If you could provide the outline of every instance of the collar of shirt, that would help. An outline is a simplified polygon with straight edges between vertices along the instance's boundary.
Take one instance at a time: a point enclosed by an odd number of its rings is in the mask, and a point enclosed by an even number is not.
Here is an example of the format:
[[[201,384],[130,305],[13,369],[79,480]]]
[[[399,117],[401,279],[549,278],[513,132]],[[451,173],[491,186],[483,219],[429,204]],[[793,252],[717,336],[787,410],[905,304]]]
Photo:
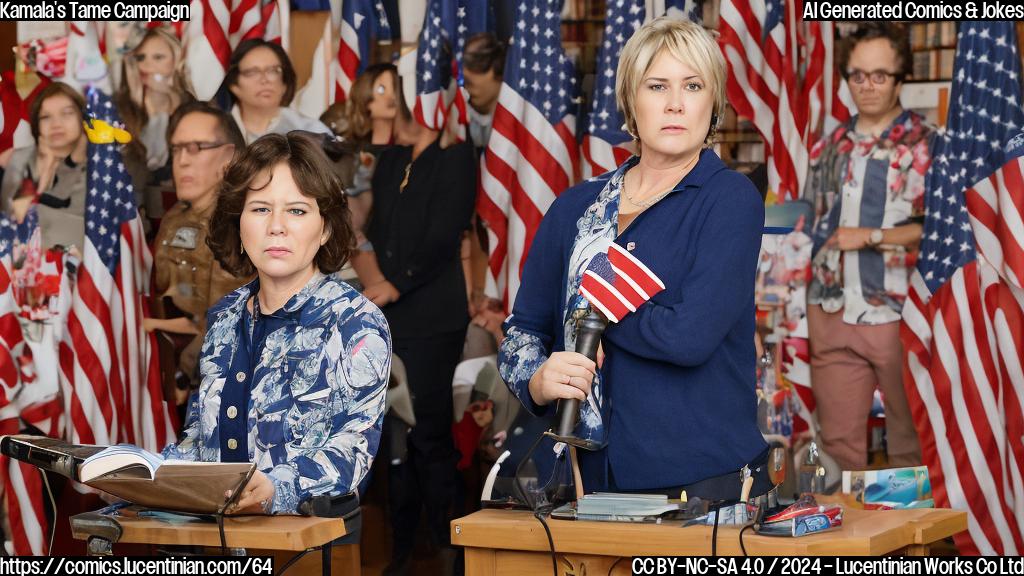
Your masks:
[[[696,164],[677,184],[671,191],[676,192],[688,188],[701,188],[712,175],[727,167],[715,152],[707,147],[700,151],[700,156]],[[640,159],[639,155],[633,155],[614,172],[612,178],[623,176],[625,172],[637,165]]]
[[[245,137],[246,144],[250,144],[261,136],[271,133],[281,120],[282,117],[281,112],[287,109],[282,107],[278,109],[278,113],[268,124],[265,130],[261,133],[257,133],[249,131],[242,119],[239,105],[237,103],[233,105],[231,114]]]
[[[273,312],[272,315],[277,318],[297,320],[301,319],[302,312],[305,304],[320,288],[327,276],[317,269],[313,276],[301,290],[290,298],[279,310]],[[254,280],[242,287],[239,301],[243,303],[243,310],[248,311],[247,303],[250,297],[257,295],[259,291],[259,280],[258,276]],[[264,315],[269,315],[265,312],[260,313]]]
[[[911,131],[904,128],[909,121],[912,124],[919,122],[919,118],[912,114],[910,110],[904,109],[878,137],[868,134],[858,133],[855,129],[859,115],[854,115],[848,122],[844,136],[849,139],[855,144],[864,145],[868,145],[872,148],[879,145],[883,145],[887,141],[894,144],[899,142]]]

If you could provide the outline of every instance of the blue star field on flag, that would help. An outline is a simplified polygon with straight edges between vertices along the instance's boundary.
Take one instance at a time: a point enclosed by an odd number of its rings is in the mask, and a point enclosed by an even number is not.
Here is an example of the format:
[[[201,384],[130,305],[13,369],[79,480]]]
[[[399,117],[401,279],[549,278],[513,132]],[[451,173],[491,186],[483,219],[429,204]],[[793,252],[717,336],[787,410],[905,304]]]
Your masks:
[[[1020,79],[1020,61],[1017,51],[1013,22],[961,22],[955,66],[957,73],[952,85],[948,124],[933,143],[931,150],[933,161],[926,176],[925,195],[926,218],[917,267],[933,294],[958,268],[975,259],[974,237],[965,200],[964,191],[990,175],[1009,159],[1005,151],[1007,144],[1024,126]]]

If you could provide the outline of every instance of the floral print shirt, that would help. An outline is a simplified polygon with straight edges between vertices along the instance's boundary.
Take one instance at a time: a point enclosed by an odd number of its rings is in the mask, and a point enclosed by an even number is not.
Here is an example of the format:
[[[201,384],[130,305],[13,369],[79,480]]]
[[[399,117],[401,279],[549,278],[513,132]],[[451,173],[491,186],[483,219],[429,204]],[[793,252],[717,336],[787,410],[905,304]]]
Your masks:
[[[824,245],[840,226],[887,229],[922,220],[924,215],[924,177],[931,161],[929,149],[934,128],[917,113],[905,110],[879,138],[863,135],[855,132],[856,116],[817,144],[811,151],[810,166],[805,194],[815,207],[816,219],[813,234],[812,280],[808,290],[808,304],[820,304],[828,313],[842,310],[845,323],[871,325],[899,321],[917,253],[901,246],[885,245],[853,251],[841,251]]]
[[[260,290],[258,279],[230,293],[208,312],[208,329],[200,360],[201,384],[190,405],[183,440],[164,449],[166,458],[199,461],[231,460],[222,450],[222,428],[243,421],[248,458],[273,481],[275,491],[271,513],[297,513],[300,503],[322,493],[335,495],[354,491],[369,470],[379,444],[387,381],[390,373],[391,339],[387,322],[377,307],[339,278],[318,273],[274,315],[275,319],[263,338],[251,339],[258,312],[247,314],[247,301]],[[223,406],[238,396],[240,386],[245,407]],[[263,343],[250,358],[245,342]]]

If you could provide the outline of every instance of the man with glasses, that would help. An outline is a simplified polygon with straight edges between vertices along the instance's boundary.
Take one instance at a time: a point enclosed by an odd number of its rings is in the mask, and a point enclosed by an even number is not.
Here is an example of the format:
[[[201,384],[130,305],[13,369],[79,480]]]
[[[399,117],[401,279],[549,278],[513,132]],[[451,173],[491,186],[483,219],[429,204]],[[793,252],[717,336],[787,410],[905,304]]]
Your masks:
[[[816,401],[823,449],[846,470],[864,469],[868,463],[868,421],[876,388],[880,389],[884,402],[889,466],[904,466],[920,464],[920,447],[902,384],[902,350],[899,337],[901,313],[922,232],[924,204],[924,175],[930,163],[929,145],[934,129],[921,115],[902,108],[899,94],[913,61],[906,30],[890,23],[866,24],[846,39],[838,62],[852,92],[857,114],[813,148],[804,196],[815,205],[816,218],[813,233],[812,279],[808,288],[808,319],[812,384]]]
[[[228,164],[244,147],[241,133],[229,115],[205,102],[192,102],[179,107],[169,119],[167,142],[170,155],[177,202],[163,217],[155,242],[154,265],[154,317],[142,320],[147,331],[158,330],[165,396],[169,400],[173,398],[183,407],[191,388],[197,385],[197,359],[206,329],[206,313],[208,308],[226,294],[244,283],[245,279],[232,277],[217,264],[205,242],[208,223],[217,203],[217,192]]]

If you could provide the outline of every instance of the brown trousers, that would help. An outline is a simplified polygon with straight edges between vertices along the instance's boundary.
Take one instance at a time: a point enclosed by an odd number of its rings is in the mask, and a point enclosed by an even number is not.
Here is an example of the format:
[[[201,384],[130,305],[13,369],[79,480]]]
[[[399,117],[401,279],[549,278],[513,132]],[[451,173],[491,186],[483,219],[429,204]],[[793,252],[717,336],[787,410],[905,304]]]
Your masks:
[[[899,322],[876,325],[850,325],[842,320],[842,311],[827,314],[819,305],[809,305],[807,314],[811,357],[811,377],[821,435],[822,449],[836,460],[844,470],[862,470],[866,468],[868,447],[867,424],[876,386],[881,390],[884,402],[889,467],[912,466],[921,464],[920,447],[902,381],[903,351],[899,336]]]

